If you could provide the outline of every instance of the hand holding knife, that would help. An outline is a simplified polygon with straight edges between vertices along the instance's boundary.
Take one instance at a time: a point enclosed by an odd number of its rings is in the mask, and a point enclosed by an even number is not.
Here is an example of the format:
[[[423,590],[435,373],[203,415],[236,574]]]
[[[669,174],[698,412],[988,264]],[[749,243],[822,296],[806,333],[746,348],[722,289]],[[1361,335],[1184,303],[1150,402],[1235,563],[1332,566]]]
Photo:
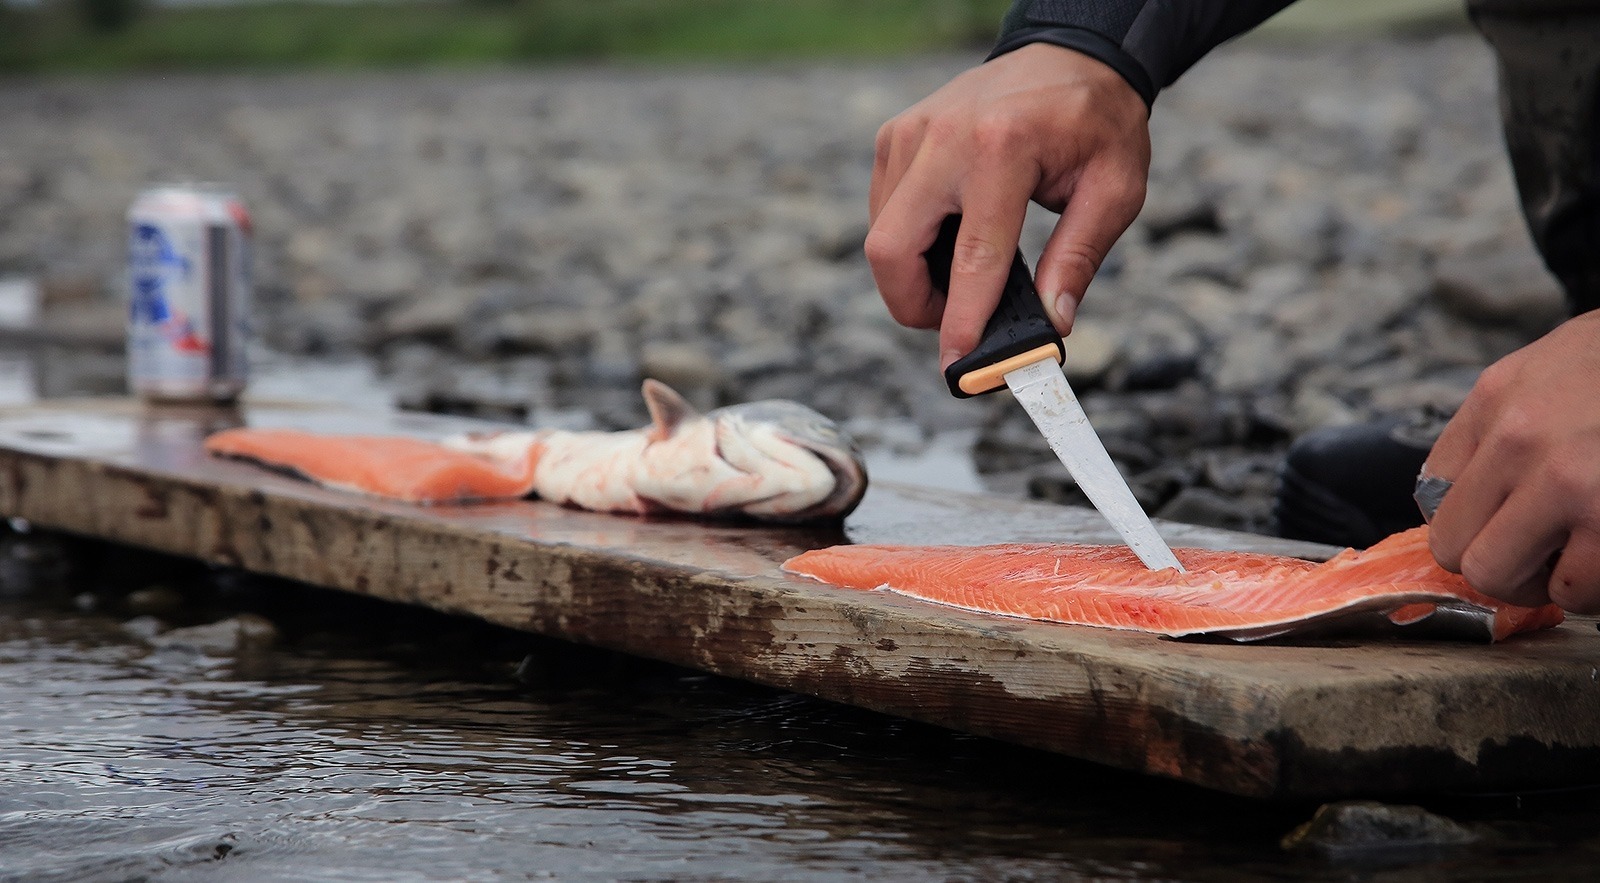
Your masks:
[[[946,368],[945,379],[952,394],[963,399],[1009,387],[1085,494],[1143,563],[1152,569],[1183,568],[1145,514],[1085,416],[1060,367],[1066,355],[1062,340],[1047,316],[1021,252],[1016,254],[997,308],[986,325],[978,347]],[[960,215],[947,216],[932,247],[925,254],[934,286],[947,292]]]

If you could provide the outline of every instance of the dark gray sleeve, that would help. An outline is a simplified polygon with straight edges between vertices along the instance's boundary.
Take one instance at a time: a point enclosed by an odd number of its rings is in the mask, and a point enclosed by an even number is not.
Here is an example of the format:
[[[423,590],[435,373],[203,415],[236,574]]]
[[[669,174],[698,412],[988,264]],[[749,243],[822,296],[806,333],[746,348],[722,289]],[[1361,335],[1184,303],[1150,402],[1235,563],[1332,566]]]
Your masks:
[[[1158,93],[1215,46],[1257,25],[1290,4],[1294,0],[1014,0],[1002,23],[1001,34],[990,59],[1030,43],[1045,42],[1080,51],[1108,64],[1120,74],[1151,104]]]

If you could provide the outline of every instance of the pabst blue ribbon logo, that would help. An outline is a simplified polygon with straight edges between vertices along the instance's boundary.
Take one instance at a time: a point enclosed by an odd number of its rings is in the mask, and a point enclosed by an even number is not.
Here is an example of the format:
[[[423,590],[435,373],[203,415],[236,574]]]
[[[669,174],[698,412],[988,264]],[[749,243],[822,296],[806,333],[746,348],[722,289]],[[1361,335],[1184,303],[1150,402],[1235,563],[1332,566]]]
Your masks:
[[[171,241],[158,226],[151,224],[135,224],[130,241],[131,305],[132,321],[158,325],[172,319],[172,311],[166,292],[168,285],[187,276],[190,271],[189,262],[174,249]]]

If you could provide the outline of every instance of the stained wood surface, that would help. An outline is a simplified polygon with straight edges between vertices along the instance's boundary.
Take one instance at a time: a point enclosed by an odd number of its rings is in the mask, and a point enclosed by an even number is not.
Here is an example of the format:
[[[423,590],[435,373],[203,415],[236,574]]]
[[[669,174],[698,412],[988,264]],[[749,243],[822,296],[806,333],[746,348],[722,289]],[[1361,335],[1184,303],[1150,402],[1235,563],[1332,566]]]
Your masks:
[[[1438,790],[1531,789],[1600,781],[1600,634],[1589,619],[1496,645],[1352,639],[1269,646],[1180,642],[1132,633],[972,614],[882,593],[845,590],[787,577],[778,565],[799,551],[840,542],[977,543],[1025,540],[1115,541],[1093,511],[877,483],[842,530],[771,527],[586,513],[537,502],[430,508],[358,498],[203,454],[200,443],[208,432],[238,424],[431,437],[464,428],[466,421],[408,414],[352,414],[321,408],[257,405],[242,412],[147,408],[104,400],[0,409],[0,513],[51,527],[440,610],[789,689],[1112,765],[1255,797],[1308,797]],[[1172,544],[1324,556],[1328,548],[1165,522],[1161,531]]]

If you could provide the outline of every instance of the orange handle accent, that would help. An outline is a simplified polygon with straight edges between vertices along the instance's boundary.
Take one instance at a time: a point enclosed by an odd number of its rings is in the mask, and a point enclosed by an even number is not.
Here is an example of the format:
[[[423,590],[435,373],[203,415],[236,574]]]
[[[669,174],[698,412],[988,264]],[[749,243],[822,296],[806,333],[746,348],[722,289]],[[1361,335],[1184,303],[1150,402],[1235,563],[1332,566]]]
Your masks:
[[[1005,385],[1005,374],[1034,362],[1049,358],[1059,364],[1062,362],[1061,349],[1057,344],[1042,345],[1042,346],[1003,360],[971,371],[961,376],[958,382],[959,388],[969,395],[978,395]]]

